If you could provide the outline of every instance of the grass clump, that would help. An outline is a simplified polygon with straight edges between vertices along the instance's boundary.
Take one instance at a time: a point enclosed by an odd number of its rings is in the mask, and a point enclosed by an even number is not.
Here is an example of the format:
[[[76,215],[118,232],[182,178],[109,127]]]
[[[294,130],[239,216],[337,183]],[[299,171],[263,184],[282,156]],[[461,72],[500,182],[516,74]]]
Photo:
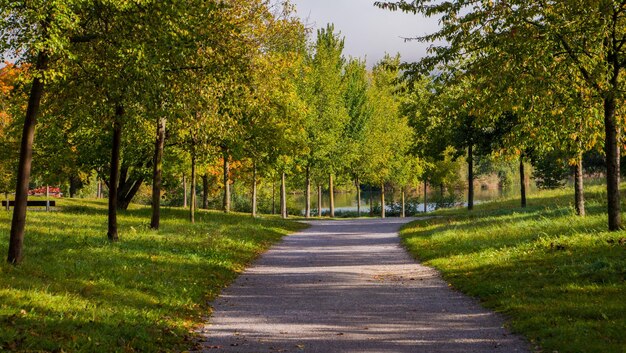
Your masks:
[[[212,300],[251,261],[286,234],[301,229],[303,225],[274,218],[254,219],[246,215],[206,211],[198,211],[195,224],[190,224],[184,209],[162,209],[161,231],[149,230],[150,210],[144,207],[135,207],[119,215],[121,242],[112,244],[106,240],[106,203],[99,201],[66,200],[57,201],[62,206],[55,212],[29,212],[26,233],[24,263],[16,267],[0,261],[0,351],[101,352],[139,352],[181,351],[190,348],[193,330],[207,313],[206,302]],[[7,252],[11,214],[3,210],[0,214],[0,255]]]
[[[587,189],[587,217],[582,218],[575,215],[572,208],[573,194],[567,190],[541,192],[530,199],[528,209],[518,208],[519,200],[509,200],[478,205],[474,211],[458,210],[447,210],[436,213],[440,217],[414,222],[402,230],[403,242],[410,252],[426,264],[437,268],[454,287],[483,301],[485,305],[507,315],[512,329],[527,336],[539,351],[626,353],[626,231],[607,232],[605,207],[606,194],[600,185]]]

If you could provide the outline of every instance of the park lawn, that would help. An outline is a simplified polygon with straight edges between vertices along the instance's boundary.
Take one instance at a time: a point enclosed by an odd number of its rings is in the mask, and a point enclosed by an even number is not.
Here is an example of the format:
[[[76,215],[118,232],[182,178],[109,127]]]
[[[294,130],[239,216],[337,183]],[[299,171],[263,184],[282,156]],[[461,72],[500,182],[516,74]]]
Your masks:
[[[464,293],[480,298],[484,305],[507,315],[511,330],[526,335],[538,352],[626,352],[626,231],[607,232],[607,217],[605,211],[606,193],[601,186],[593,186],[586,190],[588,216],[583,218],[577,217],[573,209],[573,190],[544,191],[530,196],[527,209],[519,208],[519,200],[507,200],[478,205],[474,211],[455,209],[435,213],[441,217],[414,222],[405,227],[401,233],[404,244],[411,253],[425,264],[437,268],[451,285]]]
[[[182,209],[162,209],[161,231],[149,231],[150,208],[136,206],[118,215],[121,242],[112,244],[106,240],[106,201],[61,199],[56,201],[61,205],[55,212],[28,211],[24,262],[16,267],[0,260],[0,351],[101,352],[147,352],[182,351],[193,347],[193,331],[208,313],[207,301],[212,300],[255,258],[287,234],[302,229],[304,225],[273,218],[253,219],[248,215],[198,210],[195,225],[189,224],[187,211]],[[10,213],[0,211],[0,255],[5,257],[8,249]]]

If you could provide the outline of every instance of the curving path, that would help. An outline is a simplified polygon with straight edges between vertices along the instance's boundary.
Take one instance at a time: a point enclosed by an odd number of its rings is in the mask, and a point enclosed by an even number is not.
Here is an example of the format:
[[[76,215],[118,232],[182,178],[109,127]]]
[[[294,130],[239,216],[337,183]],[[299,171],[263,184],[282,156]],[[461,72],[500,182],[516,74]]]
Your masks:
[[[402,225],[412,219],[313,221],[309,229],[289,237],[266,253],[255,265],[244,273],[213,303],[214,311],[209,323],[201,331],[203,352],[243,352],[247,353],[282,352],[358,353],[369,352],[383,353],[390,352],[529,352],[527,342],[502,328],[503,320],[500,316],[480,307],[477,302],[449,288],[435,270],[416,263],[400,246],[397,232]]]

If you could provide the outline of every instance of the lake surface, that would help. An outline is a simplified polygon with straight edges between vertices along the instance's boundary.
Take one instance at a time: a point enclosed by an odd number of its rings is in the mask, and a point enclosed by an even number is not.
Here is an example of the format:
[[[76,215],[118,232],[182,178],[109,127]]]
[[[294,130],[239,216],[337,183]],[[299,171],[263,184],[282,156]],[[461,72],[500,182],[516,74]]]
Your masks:
[[[517,195],[520,193],[518,189],[503,190],[495,189],[486,189],[476,188],[475,193],[475,203],[484,202]],[[348,193],[336,193],[334,198],[335,200],[335,210],[339,212],[356,212],[359,201],[357,198],[357,193],[353,191]],[[289,208],[301,208],[304,213],[305,201],[305,197],[301,194],[289,194],[287,200]],[[362,213],[368,213],[370,209],[370,193],[364,190],[361,194],[360,204]],[[423,195],[410,194],[406,196],[407,201],[412,200],[419,211],[423,212],[424,207],[423,200]],[[385,194],[386,203],[395,202],[399,203],[402,195],[398,192],[394,193],[390,192]],[[322,211],[329,211],[330,198],[328,193],[324,193],[322,199]],[[467,203],[467,192],[463,190],[463,194],[458,193],[457,205],[462,205]],[[375,208],[380,205],[380,192],[373,191],[371,196]],[[311,209],[317,209],[317,193],[311,193]],[[428,201],[438,198],[438,191],[429,192]],[[427,208],[428,212],[435,210],[438,204],[427,202]]]

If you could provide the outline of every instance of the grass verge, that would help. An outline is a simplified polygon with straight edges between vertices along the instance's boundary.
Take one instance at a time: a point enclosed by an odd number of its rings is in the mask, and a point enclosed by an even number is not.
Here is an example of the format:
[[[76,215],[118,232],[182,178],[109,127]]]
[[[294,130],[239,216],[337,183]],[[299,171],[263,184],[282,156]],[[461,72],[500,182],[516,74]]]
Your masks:
[[[576,216],[573,208],[573,192],[562,190],[541,192],[529,199],[529,208],[519,209],[519,200],[509,200],[479,205],[474,211],[458,210],[447,210],[435,213],[441,217],[415,222],[404,228],[401,234],[405,247],[426,265],[436,267],[454,287],[467,294],[480,298],[484,305],[509,316],[511,328],[529,338],[538,351],[626,353],[626,231],[607,233],[606,196],[602,186],[593,186],[586,192],[588,216],[583,218]]]
[[[160,232],[149,230],[150,209],[136,207],[119,215],[121,243],[110,244],[106,239],[106,203],[98,201],[82,201],[65,199],[58,201],[61,206],[57,211],[49,213],[38,211],[29,212],[23,265],[15,267],[0,261],[0,351],[93,352],[147,352],[180,351],[191,348],[194,327],[202,322],[202,316],[207,314],[206,302],[213,299],[251,261],[286,234],[301,229],[303,225],[274,218],[253,219],[247,215],[199,211],[194,226],[187,221],[187,211],[180,209],[163,209]],[[5,256],[8,246],[10,213],[0,210],[0,255]]]

